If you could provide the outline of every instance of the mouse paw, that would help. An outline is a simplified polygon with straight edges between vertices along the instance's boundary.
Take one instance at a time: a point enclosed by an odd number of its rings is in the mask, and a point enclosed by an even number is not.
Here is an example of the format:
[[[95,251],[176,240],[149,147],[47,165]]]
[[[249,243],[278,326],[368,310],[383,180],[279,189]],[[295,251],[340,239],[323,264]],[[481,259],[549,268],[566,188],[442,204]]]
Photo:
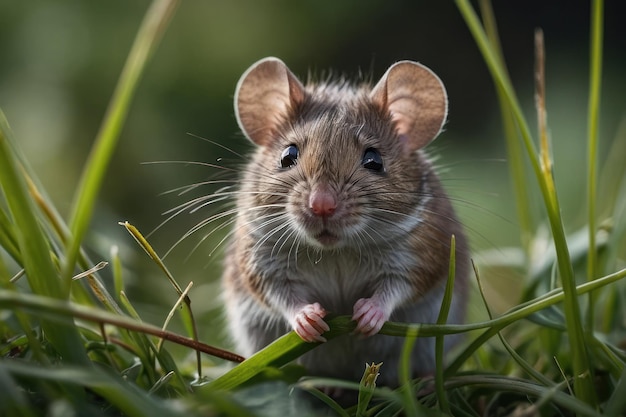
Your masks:
[[[321,335],[330,329],[327,323],[323,319],[327,313],[319,303],[314,303],[306,305],[296,312],[292,321],[292,328],[305,342],[326,342],[326,338]]]
[[[362,298],[357,301],[354,306],[352,320],[358,322],[354,332],[368,337],[378,333],[389,316],[381,303],[377,299],[371,298]]]

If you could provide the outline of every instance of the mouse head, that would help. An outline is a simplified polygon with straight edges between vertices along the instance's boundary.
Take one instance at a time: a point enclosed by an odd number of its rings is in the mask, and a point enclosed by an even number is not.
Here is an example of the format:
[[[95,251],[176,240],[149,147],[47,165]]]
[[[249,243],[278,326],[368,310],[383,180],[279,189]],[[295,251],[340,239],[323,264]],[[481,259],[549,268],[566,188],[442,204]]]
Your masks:
[[[398,232],[419,220],[413,215],[420,200],[418,191],[429,166],[416,152],[425,146],[438,135],[446,119],[448,99],[440,79],[426,67],[410,61],[402,61],[392,65],[374,87],[354,87],[343,82],[304,86],[282,61],[275,58],[266,58],[256,63],[245,72],[238,83],[235,96],[235,108],[238,124],[246,136],[259,147],[253,160],[254,170],[243,182],[254,188],[247,193],[255,201],[246,201],[249,206],[270,208],[285,207],[288,223],[296,225],[297,233],[315,246],[324,248],[341,246],[366,229],[380,228],[389,223],[407,223],[406,227],[397,227]]]

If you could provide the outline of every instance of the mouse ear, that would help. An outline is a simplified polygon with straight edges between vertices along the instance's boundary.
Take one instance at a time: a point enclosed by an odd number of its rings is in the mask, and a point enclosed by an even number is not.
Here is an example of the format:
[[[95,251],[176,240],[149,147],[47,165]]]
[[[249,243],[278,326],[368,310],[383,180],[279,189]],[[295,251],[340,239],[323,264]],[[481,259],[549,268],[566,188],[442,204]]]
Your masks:
[[[235,95],[235,111],[238,124],[241,129],[250,140],[259,145],[266,145],[272,138],[283,119],[289,115],[289,111],[304,100],[304,87],[282,61],[276,58],[269,57],[261,60],[252,65],[242,76],[237,85]]]
[[[395,124],[398,136],[404,143],[408,151],[413,151],[425,146],[430,142],[440,133],[447,116],[447,95],[442,82],[431,70],[420,64],[410,61],[400,61],[390,67],[371,92],[370,98],[381,107],[389,111]]]

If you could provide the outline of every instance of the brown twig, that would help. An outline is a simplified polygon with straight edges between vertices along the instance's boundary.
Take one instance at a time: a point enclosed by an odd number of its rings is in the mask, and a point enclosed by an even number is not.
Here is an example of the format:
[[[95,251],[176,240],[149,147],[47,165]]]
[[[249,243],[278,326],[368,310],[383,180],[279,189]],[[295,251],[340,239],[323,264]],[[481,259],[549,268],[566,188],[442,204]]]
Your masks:
[[[245,358],[235,353],[202,343],[191,338],[167,331],[153,325],[141,322],[126,316],[119,316],[112,313],[62,301],[47,298],[44,300],[39,296],[28,294],[19,294],[0,290],[0,306],[4,303],[27,309],[34,309],[39,315],[43,310],[50,314],[58,314],[101,324],[109,324],[129,330],[152,335],[168,341],[194,349],[198,352],[202,352],[226,360],[238,363],[243,362]]]

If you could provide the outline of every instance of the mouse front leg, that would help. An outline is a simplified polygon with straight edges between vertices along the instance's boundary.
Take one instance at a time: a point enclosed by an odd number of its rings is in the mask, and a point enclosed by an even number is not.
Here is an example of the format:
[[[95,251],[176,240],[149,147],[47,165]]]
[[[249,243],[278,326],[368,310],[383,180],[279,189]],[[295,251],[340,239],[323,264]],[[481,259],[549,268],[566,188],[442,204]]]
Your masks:
[[[267,293],[274,295],[266,300],[274,306],[275,310],[282,312],[283,317],[291,328],[303,340],[310,343],[328,341],[321,335],[331,329],[324,320],[327,313],[325,309],[319,302],[315,301],[316,297],[311,293],[307,286],[303,284],[301,277],[297,276],[289,276],[289,271],[277,271],[274,275],[274,279],[265,281]],[[277,280],[276,277],[283,277]]]
[[[408,294],[411,294],[410,286],[394,277],[388,276],[379,281],[380,285],[371,297],[358,299],[353,308],[353,313],[352,320],[357,322],[354,332],[367,337],[377,334],[385,323],[390,317],[396,307],[408,299]]]
[[[324,318],[327,314],[325,309],[318,303],[312,303],[296,308],[289,319],[289,322],[293,330],[299,335],[301,339],[307,342],[326,342],[327,340],[321,335],[330,329]]]
[[[390,314],[381,301],[374,297],[370,298],[361,298],[354,304],[352,320],[358,322],[354,333],[359,333],[367,337],[371,336],[378,333],[384,324],[389,319]]]

